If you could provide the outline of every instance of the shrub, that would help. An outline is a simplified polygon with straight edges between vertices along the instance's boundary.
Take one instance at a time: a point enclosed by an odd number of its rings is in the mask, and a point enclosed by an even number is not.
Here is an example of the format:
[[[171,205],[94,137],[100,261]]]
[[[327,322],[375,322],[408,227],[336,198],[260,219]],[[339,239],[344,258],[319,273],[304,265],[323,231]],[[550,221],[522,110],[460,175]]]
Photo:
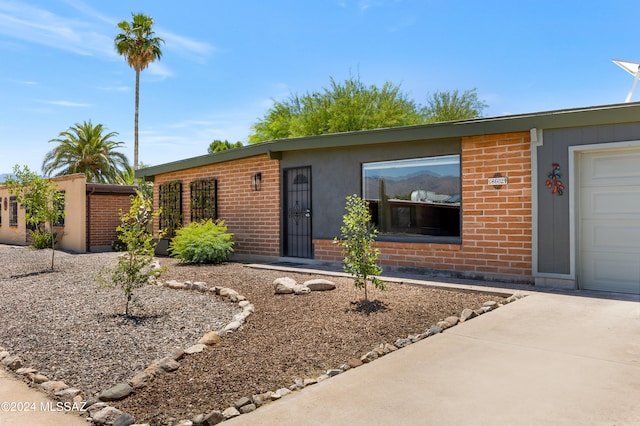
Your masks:
[[[222,220],[216,221],[210,219],[205,221],[193,222],[187,226],[176,231],[176,234],[170,242],[168,249],[170,256],[178,258],[181,262],[194,264],[215,263],[225,262],[233,251],[232,234],[227,232],[227,228]]]
[[[345,208],[347,212],[343,217],[343,225],[341,229],[341,239],[335,238],[334,241],[342,247],[344,256],[343,267],[345,271],[354,277],[354,284],[356,288],[364,288],[365,300],[368,300],[367,285],[369,279],[377,289],[385,290],[385,283],[376,277],[382,273],[382,269],[377,263],[379,249],[373,247],[374,240],[378,233],[377,229],[372,225],[368,202],[356,195],[347,196]]]
[[[39,250],[53,247],[53,243],[52,238],[56,238],[58,234],[49,232],[43,229],[36,229],[30,231],[31,243],[32,241],[31,247]]]

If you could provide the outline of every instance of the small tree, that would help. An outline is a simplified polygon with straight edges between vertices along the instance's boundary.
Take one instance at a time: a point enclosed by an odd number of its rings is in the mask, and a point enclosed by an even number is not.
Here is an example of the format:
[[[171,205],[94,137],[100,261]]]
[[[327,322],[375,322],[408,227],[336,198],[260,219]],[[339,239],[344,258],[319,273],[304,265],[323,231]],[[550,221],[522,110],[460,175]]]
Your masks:
[[[13,169],[13,176],[4,181],[10,192],[16,196],[16,201],[25,207],[25,220],[27,225],[31,225],[34,229],[30,231],[33,240],[43,240],[42,235],[46,239],[50,238],[50,245],[52,250],[51,265],[51,270],[54,269],[55,246],[56,238],[53,229],[54,225],[60,222],[64,215],[64,194],[58,190],[54,182],[48,179],[39,176],[26,166],[21,167],[16,164]]]
[[[367,281],[371,280],[375,287],[381,290],[385,289],[385,283],[376,277],[382,273],[382,268],[376,263],[379,253],[379,249],[372,247],[378,232],[371,222],[368,202],[356,195],[346,196],[346,204],[345,208],[347,212],[343,217],[343,225],[340,230],[342,238],[333,240],[342,247],[345,256],[343,267],[345,271],[353,276],[355,288],[364,288],[365,296],[364,300],[368,302]]]
[[[132,202],[129,212],[125,214],[120,213],[121,223],[117,228],[120,240],[126,247],[126,251],[118,257],[118,264],[112,269],[101,272],[97,279],[107,288],[120,287],[124,292],[126,301],[125,308],[125,315],[129,316],[129,305],[134,299],[134,290],[147,285],[152,278],[156,278],[164,272],[163,268],[158,269],[152,267],[155,245],[153,235],[149,230],[149,225],[153,219],[160,212],[152,213],[151,201],[138,190],[136,195],[131,197]],[[159,238],[164,236],[161,230]]]

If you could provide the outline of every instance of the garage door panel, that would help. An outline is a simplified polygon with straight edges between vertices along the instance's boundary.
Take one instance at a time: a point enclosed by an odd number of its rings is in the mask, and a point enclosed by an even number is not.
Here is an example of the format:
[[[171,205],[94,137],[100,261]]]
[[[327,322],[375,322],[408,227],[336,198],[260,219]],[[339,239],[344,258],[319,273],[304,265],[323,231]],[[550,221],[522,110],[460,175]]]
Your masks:
[[[583,283],[582,287],[589,290],[604,290],[617,292],[637,294],[640,293],[640,256],[633,254],[604,254],[597,252],[583,252],[583,259],[585,263],[583,269]]]
[[[581,236],[583,242],[582,246],[594,250],[609,252],[640,253],[640,228],[634,223],[630,221],[620,221],[613,223],[600,223],[593,221],[583,221],[584,225],[583,227],[584,231]]]
[[[605,188],[587,188],[582,190],[580,207],[583,219],[595,219],[599,218],[608,219],[615,218],[620,219],[626,217],[640,220],[640,187],[618,187],[609,189]]]
[[[582,181],[583,187],[594,186],[627,185],[640,185],[640,169],[638,166],[640,163],[640,152],[634,151],[619,151],[592,153],[585,157],[582,163]]]

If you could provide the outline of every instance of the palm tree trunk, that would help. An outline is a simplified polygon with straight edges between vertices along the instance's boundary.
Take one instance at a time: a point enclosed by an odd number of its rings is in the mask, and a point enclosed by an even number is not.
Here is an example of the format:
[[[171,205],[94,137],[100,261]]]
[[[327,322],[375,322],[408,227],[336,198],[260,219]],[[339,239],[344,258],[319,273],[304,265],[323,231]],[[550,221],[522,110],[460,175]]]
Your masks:
[[[134,170],[138,170],[138,138],[139,104],[139,91],[140,75],[140,71],[136,69],[135,95],[135,107],[134,130]]]

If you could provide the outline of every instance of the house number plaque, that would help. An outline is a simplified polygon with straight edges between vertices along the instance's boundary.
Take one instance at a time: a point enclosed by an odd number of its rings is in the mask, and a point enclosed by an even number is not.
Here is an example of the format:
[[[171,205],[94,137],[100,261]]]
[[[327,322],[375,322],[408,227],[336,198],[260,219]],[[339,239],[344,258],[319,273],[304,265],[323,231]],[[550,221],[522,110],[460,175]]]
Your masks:
[[[496,173],[493,177],[489,178],[488,179],[488,185],[492,185],[495,189],[499,189],[504,185],[508,184],[508,180],[506,176],[502,176],[500,173]]]

